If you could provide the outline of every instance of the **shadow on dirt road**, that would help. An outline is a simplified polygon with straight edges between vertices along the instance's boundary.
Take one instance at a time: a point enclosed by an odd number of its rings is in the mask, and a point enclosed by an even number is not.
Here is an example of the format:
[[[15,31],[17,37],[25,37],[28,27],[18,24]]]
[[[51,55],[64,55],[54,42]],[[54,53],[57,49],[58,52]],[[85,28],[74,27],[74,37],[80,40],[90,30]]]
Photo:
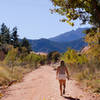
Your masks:
[[[71,97],[63,96],[65,99],[70,100],[79,100],[81,99]]]

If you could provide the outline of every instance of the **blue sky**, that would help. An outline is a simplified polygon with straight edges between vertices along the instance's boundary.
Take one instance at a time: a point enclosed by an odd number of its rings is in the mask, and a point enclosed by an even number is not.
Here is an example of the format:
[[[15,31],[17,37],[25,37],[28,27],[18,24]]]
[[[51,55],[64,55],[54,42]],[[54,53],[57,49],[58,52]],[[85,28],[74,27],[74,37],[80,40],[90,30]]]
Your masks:
[[[0,25],[4,22],[6,25],[12,29],[15,26],[19,27],[18,28],[18,34],[20,38],[27,37],[25,38],[32,39],[47,38],[55,36],[60,34],[77,28],[80,27],[79,22],[79,21],[74,22],[77,24],[73,27],[72,27],[66,23],[63,23],[58,20],[62,18],[60,15],[56,14],[51,14],[49,9],[53,7],[52,2],[51,4],[50,0],[1,0],[0,3]],[[86,25],[82,27],[86,27],[89,25]]]

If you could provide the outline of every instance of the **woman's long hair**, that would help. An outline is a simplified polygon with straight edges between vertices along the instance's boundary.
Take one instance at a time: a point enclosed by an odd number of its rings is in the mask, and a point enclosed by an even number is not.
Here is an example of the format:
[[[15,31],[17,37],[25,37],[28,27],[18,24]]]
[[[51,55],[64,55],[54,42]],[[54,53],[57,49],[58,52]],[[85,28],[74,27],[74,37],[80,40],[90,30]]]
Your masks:
[[[60,65],[61,67],[65,67],[65,62],[63,61],[61,61]]]

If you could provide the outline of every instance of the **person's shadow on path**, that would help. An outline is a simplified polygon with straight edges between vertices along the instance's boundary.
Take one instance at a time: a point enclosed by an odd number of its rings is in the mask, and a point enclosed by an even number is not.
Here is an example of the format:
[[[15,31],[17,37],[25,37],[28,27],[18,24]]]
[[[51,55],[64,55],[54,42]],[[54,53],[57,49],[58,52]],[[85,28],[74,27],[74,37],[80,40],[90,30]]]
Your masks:
[[[65,99],[72,100],[79,100],[81,99],[71,97],[63,96]]]

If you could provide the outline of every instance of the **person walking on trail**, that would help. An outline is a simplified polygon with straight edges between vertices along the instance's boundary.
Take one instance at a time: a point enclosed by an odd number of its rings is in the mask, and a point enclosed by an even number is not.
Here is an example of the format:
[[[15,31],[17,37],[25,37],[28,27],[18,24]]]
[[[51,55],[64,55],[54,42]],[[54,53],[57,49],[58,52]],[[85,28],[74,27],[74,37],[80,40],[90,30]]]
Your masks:
[[[66,82],[66,78],[68,78],[69,81],[69,75],[68,70],[66,66],[64,61],[61,61],[60,64],[61,65],[57,68],[56,77],[59,81],[60,87],[60,95],[63,96],[61,95],[65,94]],[[66,75],[67,73],[67,76]]]

